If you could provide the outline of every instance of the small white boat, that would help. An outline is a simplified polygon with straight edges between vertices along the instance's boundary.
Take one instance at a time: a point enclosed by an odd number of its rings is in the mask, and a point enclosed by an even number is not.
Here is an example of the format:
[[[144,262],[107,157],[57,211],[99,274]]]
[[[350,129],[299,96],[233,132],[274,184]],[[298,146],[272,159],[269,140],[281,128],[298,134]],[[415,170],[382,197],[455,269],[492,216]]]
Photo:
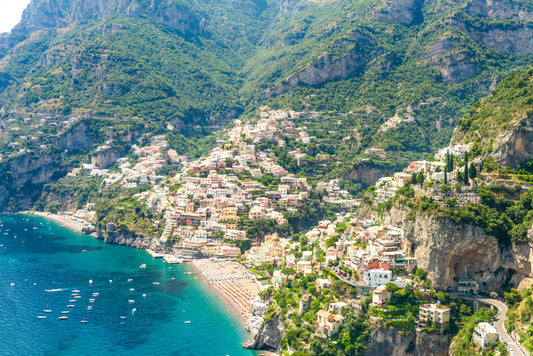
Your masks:
[[[132,292],[136,290],[134,288],[130,288],[130,289],[128,290]]]
[[[59,320],[65,320],[69,318],[66,316],[61,316],[60,315]]]
[[[153,282],[153,285],[160,285],[160,282]]]
[[[93,282],[92,278],[90,281],[89,279],[89,284],[92,284]]]
[[[88,321],[88,319],[87,318],[83,318],[82,320],[81,318],[81,323],[87,323]]]
[[[37,316],[38,319],[46,319],[46,316]]]
[[[113,280],[109,279],[109,283],[113,283]]]
[[[141,264],[139,267],[139,268],[144,269],[146,268],[146,264]]]
[[[94,303],[95,299],[92,298],[90,299],[89,300],[90,303]]]
[[[69,304],[68,306],[67,304],[67,308],[74,308],[75,306],[76,305]]]
[[[93,307],[89,305],[88,307],[87,305],[87,310],[92,310]]]
[[[130,278],[126,280],[128,281],[129,282],[130,282],[134,280]]]
[[[93,298],[94,297],[97,297],[99,294],[99,292],[94,292],[96,293],[92,293]]]
[[[79,295],[74,296],[75,299],[78,299],[82,297]]]
[[[53,311],[49,309],[45,309],[45,310],[42,311],[46,313],[50,313]]]
[[[68,311],[61,311],[62,314],[67,314],[71,311],[66,310]]]
[[[68,301],[71,303],[75,302],[78,300],[76,299],[72,299]]]
[[[189,320],[183,322],[186,324],[190,324],[192,322]]]
[[[76,294],[81,292],[78,290],[73,290],[72,293],[76,293]]]
[[[125,316],[120,316],[121,319],[125,319],[127,317]]]
[[[129,300],[127,301],[131,304],[135,303],[135,300]]]
[[[144,292],[142,296],[145,297],[146,297],[146,294]]]

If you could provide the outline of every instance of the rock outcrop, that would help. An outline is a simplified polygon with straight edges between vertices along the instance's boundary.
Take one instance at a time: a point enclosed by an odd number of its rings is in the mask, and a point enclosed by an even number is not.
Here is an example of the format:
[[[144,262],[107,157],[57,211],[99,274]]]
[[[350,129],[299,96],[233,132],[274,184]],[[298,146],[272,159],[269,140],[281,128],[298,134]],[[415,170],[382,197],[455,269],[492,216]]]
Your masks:
[[[401,227],[404,231],[404,237],[402,245],[404,252],[416,258],[418,266],[426,271],[435,288],[442,290],[455,287],[457,279],[472,279],[477,281],[480,286],[493,287],[503,282],[504,274],[495,273],[503,261],[502,253],[495,237],[486,234],[483,229],[472,225],[459,225],[446,218],[437,218],[431,215],[420,213],[413,214],[409,207],[397,203],[389,212],[384,214],[381,220],[369,206],[362,206],[360,214],[380,221],[383,226],[390,226]]]
[[[463,279],[476,280],[481,290],[490,291],[494,290],[506,280],[508,271],[513,275],[511,283],[516,286],[525,278],[533,277],[533,227],[528,231],[529,243],[516,245],[507,250],[500,247],[496,238],[486,233],[484,229],[470,224],[458,224],[447,218],[442,218],[422,213],[415,213],[405,205],[396,203],[391,209],[380,218],[367,203],[360,206],[359,215],[364,218],[371,218],[385,226],[401,227],[404,231],[404,236],[402,247],[405,253],[416,258],[418,266],[426,271],[436,289],[444,290],[456,287],[457,280]]]
[[[479,63],[476,61],[471,59],[468,52],[463,52],[459,53],[451,54],[442,58],[434,64],[441,71],[442,79],[447,82],[454,83],[458,83],[473,77],[478,73],[479,67]]]
[[[405,331],[389,328],[375,328],[371,334],[369,346],[363,355],[370,356],[377,355],[400,356],[406,355],[419,356],[444,356],[448,355],[449,349],[450,338],[439,334],[434,334],[418,333],[414,331]]]
[[[381,50],[377,47],[376,41],[370,36],[357,31],[352,31],[351,37],[340,40],[338,44],[350,48],[345,54],[338,58],[334,57],[328,53],[324,54],[316,59],[316,63],[309,64],[307,67],[297,73],[290,76],[282,83],[270,91],[267,92],[267,96],[277,95],[300,85],[319,85],[333,80],[344,79],[363,72],[366,65],[374,58],[381,54]]]
[[[466,5],[465,11],[472,16],[481,16],[496,20],[504,19],[533,20],[533,9],[529,8],[525,3],[514,2],[510,0],[497,1],[491,0],[474,0]]]
[[[512,55],[520,55],[533,53],[533,26],[522,26],[515,28],[505,28],[493,27],[488,29],[484,28],[478,28],[468,25],[458,26],[475,40],[482,43],[486,46],[495,50],[503,52]]]
[[[380,21],[394,21],[406,24],[420,23],[422,20],[422,15],[421,8],[424,1],[416,0],[388,0],[385,4],[376,10],[375,18]]]
[[[260,350],[268,348],[271,349],[277,349],[282,338],[284,334],[284,327],[283,323],[278,316],[271,320],[263,323],[258,330],[252,330],[251,339],[247,342],[243,344],[243,347],[247,349]]]
[[[108,231],[104,229],[97,229],[97,237],[104,240],[107,243],[122,245],[133,247],[139,249],[150,249],[156,251],[164,251],[164,245],[163,247],[158,239],[145,237],[131,233],[127,233],[118,230]]]
[[[510,130],[505,132],[495,139],[493,146],[494,146],[495,150],[488,154],[503,165],[508,166],[515,167],[519,164],[525,161],[533,158],[533,117],[528,117],[522,124]]]

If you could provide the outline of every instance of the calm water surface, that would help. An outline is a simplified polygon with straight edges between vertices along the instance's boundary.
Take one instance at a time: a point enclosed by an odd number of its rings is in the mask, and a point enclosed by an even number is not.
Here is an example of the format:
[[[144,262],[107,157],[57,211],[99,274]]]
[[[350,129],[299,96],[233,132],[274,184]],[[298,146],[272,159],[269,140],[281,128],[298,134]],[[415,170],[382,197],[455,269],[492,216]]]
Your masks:
[[[200,280],[183,273],[191,270],[187,265],[168,265],[161,259],[153,259],[144,251],[122,246],[106,244],[102,241],[75,233],[43,218],[23,215],[0,215],[0,355],[256,355],[239,346],[249,337],[226,306],[213,295]],[[59,316],[68,316],[68,320],[59,320]],[[145,269],[140,268],[141,264],[147,264]],[[37,317],[46,315],[46,320]]]

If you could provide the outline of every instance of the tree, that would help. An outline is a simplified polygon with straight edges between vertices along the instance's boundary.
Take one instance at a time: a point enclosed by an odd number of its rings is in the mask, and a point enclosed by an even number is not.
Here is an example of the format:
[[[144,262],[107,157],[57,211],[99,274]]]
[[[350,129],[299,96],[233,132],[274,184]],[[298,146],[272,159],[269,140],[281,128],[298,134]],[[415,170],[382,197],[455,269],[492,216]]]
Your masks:
[[[287,275],[294,275],[296,274],[296,270],[295,272],[294,268],[283,268],[281,271],[282,274]]]
[[[465,316],[470,315],[472,311],[470,307],[468,305],[464,304],[462,304],[459,310],[460,314]]]
[[[447,171],[447,166],[445,166],[444,173],[444,184],[448,184]]]
[[[387,288],[385,289],[391,293],[397,292],[396,291],[400,288],[395,284],[390,282],[388,283],[387,283],[385,287]]]
[[[465,150],[464,157],[465,166],[464,169],[464,176],[463,174],[464,183],[465,185],[469,185],[469,179],[468,162],[468,154]]]
[[[505,292],[504,294],[504,298],[507,304],[511,305],[512,306],[518,303],[522,300],[522,297],[519,291],[513,288],[510,292]]]
[[[419,268],[417,268],[415,274],[416,277],[420,280],[424,280],[426,277],[426,273],[423,269]]]
[[[472,162],[470,165],[469,171],[469,175],[470,179],[474,180],[477,176],[477,170],[475,166],[474,166]]]
[[[446,154],[446,168],[447,172],[452,172],[454,168],[454,161],[453,163],[454,158],[452,154],[451,156],[448,151]]]

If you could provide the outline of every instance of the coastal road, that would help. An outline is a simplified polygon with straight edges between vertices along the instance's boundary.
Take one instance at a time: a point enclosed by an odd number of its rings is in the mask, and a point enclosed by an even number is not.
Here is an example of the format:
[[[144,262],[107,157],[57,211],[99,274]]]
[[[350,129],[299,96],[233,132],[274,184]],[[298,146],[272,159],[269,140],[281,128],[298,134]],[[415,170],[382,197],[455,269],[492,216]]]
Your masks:
[[[471,300],[476,300],[481,303],[490,305],[495,307],[498,311],[497,315],[494,318],[493,324],[500,336],[514,353],[515,356],[529,356],[530,354],[516,341],[510,336],[505,328],[505,321],[507,318],[506,314],[507,314],[508,309],[507,305],[503,302],[499,300],[490,298],[460,295],[461,298]]]

